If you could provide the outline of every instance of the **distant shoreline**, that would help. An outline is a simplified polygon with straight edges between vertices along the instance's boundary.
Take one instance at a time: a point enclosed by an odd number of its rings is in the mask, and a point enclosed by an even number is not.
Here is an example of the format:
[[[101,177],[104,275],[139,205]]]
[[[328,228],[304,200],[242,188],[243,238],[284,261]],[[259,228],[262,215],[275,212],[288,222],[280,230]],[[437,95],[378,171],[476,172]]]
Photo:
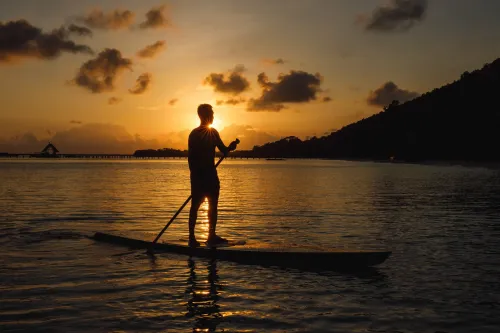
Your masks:
[[[388,160],[366,159],[358,158],[359,159],[347,158],[322,158],[320,159],[327,160],[350,161],[355,162],[370,162],[374,163],[397,164],[422,165],[431,166],[453,166],[474,167],[478,167],[494,169],[500,169],[500,162],[485,162],[471,161],[449,160],[451,161],[443,160],[439,160],[411,161],[406,161],[398,160],[394,161]]]
[[[263,157],[241,156],[229,156],[230,159],[245,160],[260,160],[275,161],[298,160],[329,160],[336,161],[359,162],[381,163],[388,164],[403,164],[429,166],[454,166],[473,167],[493,169],[500,169],[500,162],[481,162],[477,161],[445,160],[406,161],[402,160],[387,160],[364,158],[336,158],[314,157]],[[55,160],[174,160],[185,159],[188,157],[182,156],[137,156],[126,154],[63,154],[55,157],[49,156],[41,156],[37,154],[0,154],[0,160],[27,160],[32,159]]]

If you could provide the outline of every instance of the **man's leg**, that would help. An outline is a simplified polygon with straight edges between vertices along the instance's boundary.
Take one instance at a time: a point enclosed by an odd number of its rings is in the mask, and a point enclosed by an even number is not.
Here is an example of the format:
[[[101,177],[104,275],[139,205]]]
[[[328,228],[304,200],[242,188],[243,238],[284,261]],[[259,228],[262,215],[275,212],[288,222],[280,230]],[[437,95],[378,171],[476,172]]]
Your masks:
[[[208,201],[209,208],[208,209],[209,229],[209,233],[208,238],[209,240],[216,236],[216,229],[218,214],[218,208],[219,190],[217,189],[218,190],[214,191],[207,197]]]
[[[218,207],[219,191],[220,190],[215,191],[208,197],[209,209],[208,215],[209,219],[209,234],[207,242],[209,245],[212,244],[214,245],[219,244],[228,243],[227,239],[221,237],[216,234],[216,229],[218,214]]]
[[[195,228],[197,217],[197,213],[200,207],[204,200],[204,196],[198,193],[193,193],[192,196],[191,206],[190,210],[189,219],[189,244],[193,246],[197,246],[200,244],[196,241],[195,232]]]

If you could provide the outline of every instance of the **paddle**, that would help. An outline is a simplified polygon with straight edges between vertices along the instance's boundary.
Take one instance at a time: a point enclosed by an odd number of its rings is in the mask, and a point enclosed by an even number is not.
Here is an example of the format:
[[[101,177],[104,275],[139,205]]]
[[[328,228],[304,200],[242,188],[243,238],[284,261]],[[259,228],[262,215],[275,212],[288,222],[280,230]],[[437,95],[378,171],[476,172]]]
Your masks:
[[[153,248],[156,243],[169,226],[175,219],[178,215],[184,208],[192,198],[191,194],[187,199],[166,225],[157,236],[154,240],[151,245],[148,249],[147,252],[149,253],[153,253]],[[219,164],[223,161],[226,156],[222,156],[215,165],[215,168],[217,168]],[[233,142],[237,142],[235,143],[237,144],[241,143],[239,139],[237,139]]]

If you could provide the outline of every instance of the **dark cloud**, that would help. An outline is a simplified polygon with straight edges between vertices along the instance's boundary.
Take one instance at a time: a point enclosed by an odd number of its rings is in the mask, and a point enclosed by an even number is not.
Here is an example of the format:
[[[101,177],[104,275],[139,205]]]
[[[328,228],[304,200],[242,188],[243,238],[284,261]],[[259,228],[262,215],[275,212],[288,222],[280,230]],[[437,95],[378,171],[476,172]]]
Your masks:
[[[188,136],[192,130],[186,130],[162,134],[147,138],[136,134],[131,134],[122,126],[111,124],[88,123],[80,126],[73,126],[68,129],[60,129],[48,138],[44,135],[37,135],[32,132],[21,132],[12,138],[0,139],[0,151],[15,153],[24,153],[39,152],[46,146],[48,141],[52,142],[62,154],[68,153],[88,153],[131,154],[138,149],[158,149],[167,147],[178,149],[187,149]]]
[[[123,58],[120,51],[116,49],[106,49],[99,53],[97,57],[86,62],[82,65],[73,81],[73,83],[94,93],[99,93],[113,91],[115,87],[115,83],[117,78],[124,70],[131,69],[132,61],[126,58]]]
[[[250,85],[249,81],[242,75],[245,70],[245,66],[239,65],[227,74],[219,73],[212,73],[207,76],[204,81],[204,84],[212,86],[216,92],[226,93],[230,94],[237,95],[249,89]]]
[[[271,82],[265,73],[260,73],[257,80],[262,89],[262,95],[257,99],[250,99],[248,105],[248,111],[271,111],[278,112],[285,108],[284,103],[302,103],[309,102],[316,99],[319,92],[321,92],[320,86],[322,81],[322,77],[319,73],[313,74],[301,71],[290,71],[290,74],[280,74],[278,78],[277,82]]]
[[[75,120],[71,120],[70,123],[71,124],[75,124],[79,125],[82,124],[82,121]]]
[[[14,136],[10,138],[0,139],[0,151],[15,153],[39,152],[46,146],[49,139],[62,154],[77,153],[88,153],[131,154],[138,149],[158,149],[167,147],[177,149],[187,149],[187,143],[191,129],[175,132],[171,132],[147,138],[136,134],[131,134],[122,126],[111,124],[86,123],[80,126],[74,126],[68,129],[61,129],[57,131],[49,138],[38,136],[31,132]],[[227,143],[237,137],[241,139],[241,144],[237,147],[241,149],[252,149],[254,145],[261,145],[279,140],[281,137],[247,126],[234,124],[224,128],[220,132],[222,139]]]
[[[143,94],[149,88],[151,81],[151,77],[152,77],[150,73],[143,73],[138,77],[136,81],[136,85],[133,89],[129,89],[129,92],[133,94]]]
[[[246,102],[246,99],[242,98],[231,98],[227,100],[218,100],[216,101],[216,105],[237,105]]]
[[[88,45],[77,44],[68,38],[68,33],[65,28],[56,29],[49,33],[44,33],[41,29],[34,26],[25,20],[20,20],[4,23],[0,22],[0,63],[14,62],[20,59],[29,58],[49,60],[57,58],[64,52],[76,54],[76,53],[93,54],[92,50]]]
[[[153,8],[146,13],[146,20],[138,26],[142,29],[155,29],[171,27],[172,25],[170,19],[166,17],[165,11],[167,6],[161,6]]]
[[[135,14],[129,10],[121,10],[117,9],[107,13],[104,12],[100,9],[94,9],[85,16],[77,18],[77,21],[84,23],[87,27],[98,29],[113,30],[117,30],[127,28],[131,26],[134,22],[135,18]]]
[[[281,58],[276,58],[278,59],[263,59],[263,61],[265,64],[274,65],[281,65],[285,63],[286,62],[285,60]]]
[[[47,141],[43,141],[39,140],[35,134],[30,132],[22,134],[18,134],[10,138],[0,140],[0,152],[19,153],[30,153],[42,150],[47,143]]]
[[[138,50],[137,56],[143,58],[151,58],[158,54],[160,52],[165,49],[166,45],[166,41],[158,41],[155,43],[147,46],[139,51]]]
[[[376,91],[371,91],[367,99],[367,103],[372,106],[383,107],[389,105],[393,100],[397,100],[401,103],[411,100],[419,96],[419,93],[401,89],[393,82],[389,81],[384,84],[380,87],[375,90]]]
[[[413,27],[418,22],[423,20],[424,18],[427,7],[427,0],[391,0],[389,4],[384,6],[380,6],[373,10],[371,16],[362,18],[362,21],[365,25],[365,29],[368,30],[384,32],[397,31],[406,31]]]
[[[176,98],[172,99],[167,103],[171,106],[174,106],[178,101],[178,99]]]
[[[67,28],[69,32],[75,34],[79,36],[92,36],[93,33],[92,32],[89,28],[80,26],[74,24],[70,24]]]
[[[121,98],[115,97],[110,97],[108,100],[108,104],[111,105],[115,105],[121,102],[122,100]]]

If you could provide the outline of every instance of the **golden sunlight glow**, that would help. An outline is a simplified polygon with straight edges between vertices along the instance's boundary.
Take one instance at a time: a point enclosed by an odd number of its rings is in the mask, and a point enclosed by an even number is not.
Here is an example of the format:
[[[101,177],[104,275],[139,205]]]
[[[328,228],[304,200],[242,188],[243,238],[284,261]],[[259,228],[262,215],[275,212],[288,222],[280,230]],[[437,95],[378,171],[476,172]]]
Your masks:
[[[193,117],[193,123],[192,128],[196,128],[196,127],[200,126],[200,120],[198,116],[196,114],[196,117]]]
[[[201,233],[200,238],[204,240],[208,238],[209,229],[208,216],[208,209],[209,207],[207,198],[205,198],[205,199],[199,210],[198,217],[197,226],[200,230],[201,228]]]
[[[220,130],[222,125],[222,121],[220,119],[216,118],[214,118],[213,122],[210,126],[210,128],[214,128],[218,130]]]

